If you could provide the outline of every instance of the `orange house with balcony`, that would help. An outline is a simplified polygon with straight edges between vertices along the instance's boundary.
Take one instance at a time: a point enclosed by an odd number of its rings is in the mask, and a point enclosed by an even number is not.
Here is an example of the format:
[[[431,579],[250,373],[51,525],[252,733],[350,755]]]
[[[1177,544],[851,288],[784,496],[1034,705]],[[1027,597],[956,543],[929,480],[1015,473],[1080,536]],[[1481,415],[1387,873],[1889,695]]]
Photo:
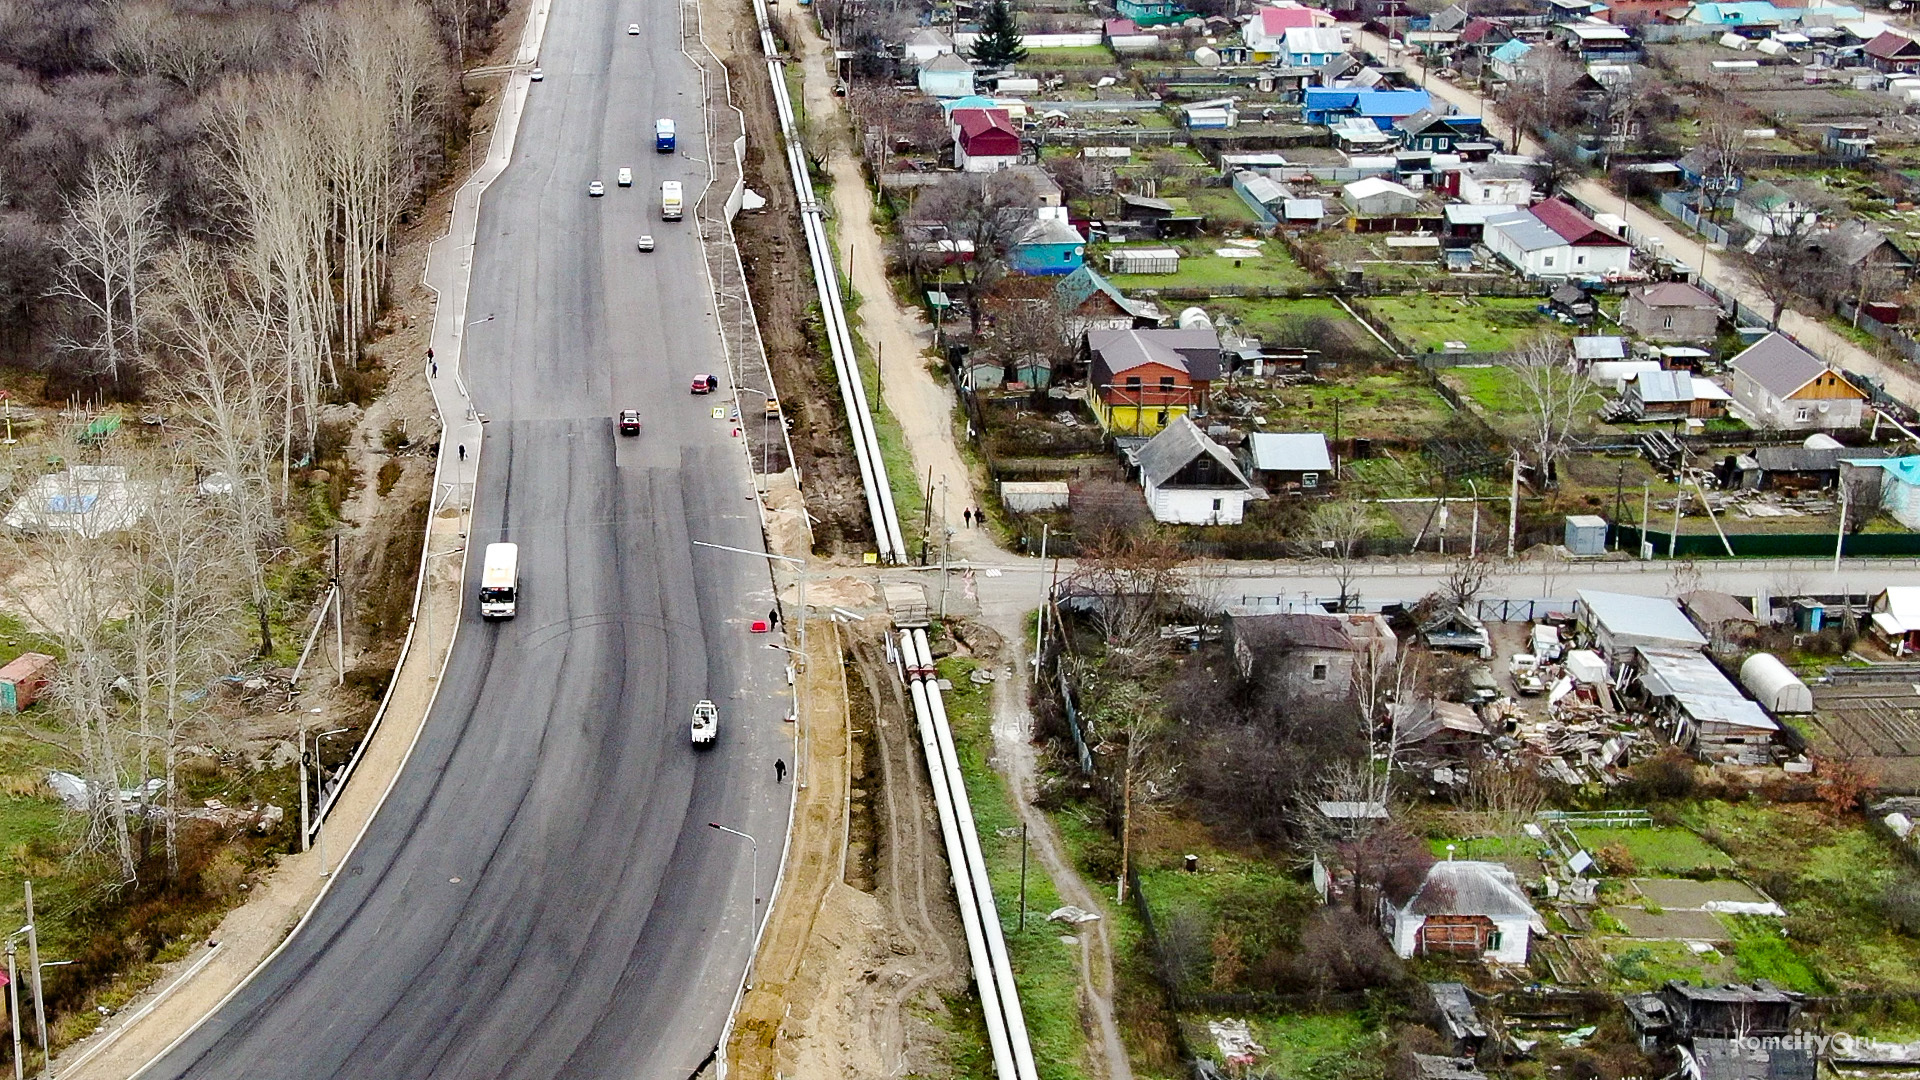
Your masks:
[[[1206,411],[1212,383],[1223,369],[1218,335],[1213,329],[1131,329],[1089,330],[1083,338],[1081,355],[1091,380],[1090,404],[1104,428],[1118,434],[1149,435],[1158,433],[1175,417],[1191,411]]]

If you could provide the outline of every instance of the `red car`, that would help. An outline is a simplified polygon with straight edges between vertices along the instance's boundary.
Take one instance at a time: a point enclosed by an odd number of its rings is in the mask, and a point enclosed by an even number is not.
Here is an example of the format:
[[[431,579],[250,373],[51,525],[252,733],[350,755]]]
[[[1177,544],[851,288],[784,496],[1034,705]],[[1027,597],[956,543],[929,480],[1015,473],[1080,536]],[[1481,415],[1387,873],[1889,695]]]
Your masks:
[[[691,392],[696,395],[705,395],[718,389],[718,377],[711,374],[702,374],[694,376],[691,386]]]
[[[641,426],[638,410],[629,409],[621,411],[618,423],[620,435],[639,435]]]

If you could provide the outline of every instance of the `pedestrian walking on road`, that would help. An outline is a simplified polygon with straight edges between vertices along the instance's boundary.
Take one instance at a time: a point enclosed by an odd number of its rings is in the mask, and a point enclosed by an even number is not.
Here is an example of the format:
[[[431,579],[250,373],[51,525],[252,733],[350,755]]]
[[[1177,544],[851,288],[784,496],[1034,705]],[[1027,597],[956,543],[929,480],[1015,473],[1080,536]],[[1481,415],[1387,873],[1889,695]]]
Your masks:
[[[780,614],[777,606],[770,608],[768,620],[768,624],[770,627],[778,624],[780,620]]]
[[[430,377],[437,379],[437,361],[430,360]]]
[[[963,519],[966,527],[971,528],[973,519],[973,511],[969,508],[963,510]]]
[[[776,783],[783,783],[785,778],[786,770],[786,764],[782,758],[777,758],[775,763]]]
[[[458,457],[461,462],[464,462],[466,458],[466,451],[463,443],[457,446]]]
[[[983,524],[983,515],[981,511],[976,508],[972,511],[974,527],[978,527]]]

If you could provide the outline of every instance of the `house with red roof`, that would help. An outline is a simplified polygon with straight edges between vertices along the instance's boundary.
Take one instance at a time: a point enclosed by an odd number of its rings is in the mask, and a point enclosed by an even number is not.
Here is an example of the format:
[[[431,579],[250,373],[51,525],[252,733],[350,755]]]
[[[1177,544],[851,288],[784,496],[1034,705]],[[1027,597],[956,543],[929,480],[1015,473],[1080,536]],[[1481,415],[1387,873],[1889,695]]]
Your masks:
[[[1894,73],[1905,73],[1920,70],[1920,41],[1888,29],[1879,34],[1864,46],[1863,52],[1872,66],[1881,72]]]
[[[1018,164],[1021,156],[1021,138],[1006,109],[963,108],[953,110],[950,120],[954,127],[955,166],[967,172],[992,172]]]
[[[1263,6],[1243,22],[1242,37],[1257,62],[1266,62],[1280,56],[1284,51],[1286,31],[1293,28],[1308,29],[1334,25],[1333,17],[1330,13],[1293,4],[1277,6]]]
[[[1487,220],[1483,239],[1490,251],[1512,264],[1525,276],[1535,278],[1602,278],[1625,274],[1630,267],[1631,248],[1624,239],[1607,230],[1566,202],[1548,199],[1522,211]]]

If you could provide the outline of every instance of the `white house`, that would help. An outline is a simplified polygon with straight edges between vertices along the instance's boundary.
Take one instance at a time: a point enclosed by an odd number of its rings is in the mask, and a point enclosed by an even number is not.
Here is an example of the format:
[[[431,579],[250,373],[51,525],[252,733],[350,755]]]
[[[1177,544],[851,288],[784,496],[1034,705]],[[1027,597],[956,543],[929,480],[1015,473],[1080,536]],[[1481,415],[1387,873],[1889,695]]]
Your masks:
[[[1403,185],[1378,177],[1367,177],[1347,184],[1342,189],[1342,201],[1355,215],[1370,216],[1383,216],[1412,213],[1418,208],[1419,196]]]
[[[1629,270],[1632,250],[1625,240],[1608,231],[1564,201],[1549,199],[1521,212],[1487,221],[1483,239],[1490,251],[1509,262],[1525,276],[1536,278],[1605,278],[1625,274]]]
[[[1499,863],[1449,860],[1433,864],[1420,888],[1405,903],[1397,906],[1382,899],[1382,926],[1400,958],[1430,955],[1475,958],[1515,965],[1527,964],[1531,933],[1539,919],[1510,869]]]
[[[1770,182],[1762,180],[1747,185],[1736,196],[1733,209],[1734,220],[1762,236],[1805,234],[1806,229],[1818,222],[1819,213],[1813,205]]]
[[[1532,181],[1526,170],[1507,162],[1487,162],[1466,168],[1461,172],[1458,193],[1461,201],[1473,205],[1510,205],[1523,207],[1532,203],[1535,193]]]
[[[941,30],[930,27],[924,27],[911,34],[904,45],[904,55],[906,60],[916,65],[924,64],[939,55],[955,53],[953,41]]]
[[[1252,53],[1256,62],[1264,63],[1282,55],[1287,31],[1294,28],[1308,28],[1331,25],[1332,17],[1330,13],[1294,4],[1284,4],[1262,7],[1242,22],[1242,39]]]
[[[1864,414],[1866,394],[1852,384],[1846,377],[1780,333],[1773,333],[1736,355],[1730,363],[1732,398],[1755,426],[1777,430],[1814,430],[1858,427]]]
[[[1230,454],[1181,413],[1168,426],[1133,453],[1150,510],[1157,522],[1203,525],[1240,524],[1246,503],[1264,495],[1250,483]]]
[[[1282,46],[1283,63],[1295,67],[1320,67],[1347,50],[1338,27],[1289,27],[1285,33]]]

